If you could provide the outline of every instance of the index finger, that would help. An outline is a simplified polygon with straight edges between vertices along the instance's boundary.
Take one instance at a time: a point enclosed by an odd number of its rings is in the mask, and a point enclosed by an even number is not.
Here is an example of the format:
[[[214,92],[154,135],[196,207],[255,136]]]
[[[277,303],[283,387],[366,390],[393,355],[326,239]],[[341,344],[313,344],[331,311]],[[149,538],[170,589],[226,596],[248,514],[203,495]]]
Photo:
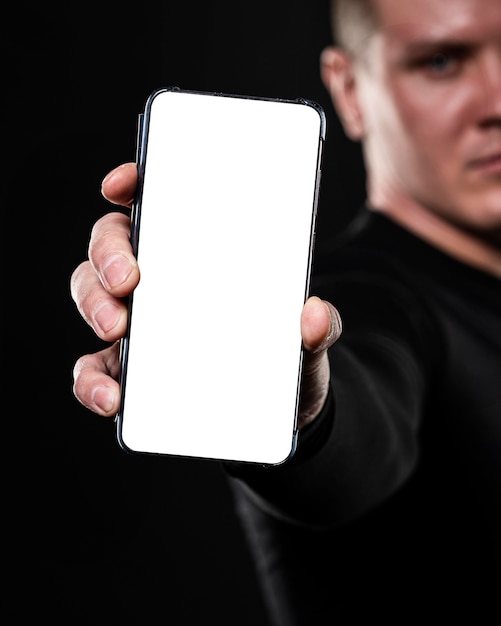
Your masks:
[[[103,216],[94,224],[91,234],[89,245],[89,260],[105,289],[116,297],[122,297],[128,295],[137,285],[139,281],[139,268],[132,247],[130,239],[130,218],[119,212],[112,212]]]

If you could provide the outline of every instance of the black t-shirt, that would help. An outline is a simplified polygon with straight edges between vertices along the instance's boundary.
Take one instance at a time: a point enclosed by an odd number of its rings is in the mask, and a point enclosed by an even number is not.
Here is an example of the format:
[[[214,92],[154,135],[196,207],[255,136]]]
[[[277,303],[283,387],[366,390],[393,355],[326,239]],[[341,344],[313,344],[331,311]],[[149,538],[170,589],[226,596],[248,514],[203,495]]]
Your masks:
[[[283,624],[345,623],[372,614],[396,623],[408,623],[410,605],[415,616],[478,617],[495,605],[496,589],[501,589],[500,548],[501,506],[501,280],[456,261],[418,239],[382,215],[364,210],[331,252],[316,261],[312,293],[332,301],[343,318],[343,337],[330,349],[331,391],[321,416],[300,435],[297,453],[288,463],[276,468],[228,466],[238,503],[269,600]],[[404,601],[407,613],[399,612]]]

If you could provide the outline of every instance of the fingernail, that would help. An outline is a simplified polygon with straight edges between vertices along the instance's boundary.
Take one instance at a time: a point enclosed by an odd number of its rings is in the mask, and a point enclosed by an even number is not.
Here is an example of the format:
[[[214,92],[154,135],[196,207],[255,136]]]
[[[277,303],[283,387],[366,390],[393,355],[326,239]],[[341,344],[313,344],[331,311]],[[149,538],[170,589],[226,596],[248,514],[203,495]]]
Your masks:
[[[116,287],[126,281],[132,270],[131,262],[124,256],[119,254],[115,254],[107,257],[102,266],[101,275],[104,285],[108,288]]]
[[[342,320],[337,309],[329,302],[325,300],[324,304],[328,307],[330,318],[330,330],[328,335],[326,339],[329,343],[334,339],[338,339],[341,334],[342,330]]]
[[[319,353],[330,347],[340,336],[342,332],[342,320],[336,308],[327,301],[323,301],[328,310],[330,318],[330,326],[328,334],[322,342],[312,353]]]
[[[94,389],[92,396],[92,400],[96,407],[104,412],[108,413],[113,409],[114,403],[114,393],[110,390],[103,386],[99,386]]]
[[[93,318],[95,323],[103,333],[107,333],[117,325],[121,315],[121,311],[119,307],[113,303],[109,302],[102,302],[96,306],[93,312]]]

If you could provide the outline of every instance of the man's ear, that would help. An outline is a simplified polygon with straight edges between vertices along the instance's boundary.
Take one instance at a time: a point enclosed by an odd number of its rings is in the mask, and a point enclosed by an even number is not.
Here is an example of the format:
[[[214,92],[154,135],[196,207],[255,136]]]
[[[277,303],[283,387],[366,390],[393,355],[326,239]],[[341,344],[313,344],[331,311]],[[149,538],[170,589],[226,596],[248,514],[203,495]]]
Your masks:
[[[361,140],[364,131],[363,119],[358,100],[357,87],[353,59],[343,50],[332,45],[323,50],[320,60],[320,71],[322,80],[330,95],[339,118],[348,137],[355,141]]]

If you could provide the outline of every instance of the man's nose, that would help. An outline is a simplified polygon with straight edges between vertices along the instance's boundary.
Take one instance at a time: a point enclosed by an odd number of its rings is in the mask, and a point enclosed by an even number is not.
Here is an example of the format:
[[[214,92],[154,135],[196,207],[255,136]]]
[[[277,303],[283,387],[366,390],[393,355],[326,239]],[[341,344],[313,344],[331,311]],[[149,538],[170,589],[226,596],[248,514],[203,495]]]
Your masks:
[[[486,53],[483,61],[481,74],[482,78],[483,104],[483,125],[496,125],[501,126],[501,47]]]

